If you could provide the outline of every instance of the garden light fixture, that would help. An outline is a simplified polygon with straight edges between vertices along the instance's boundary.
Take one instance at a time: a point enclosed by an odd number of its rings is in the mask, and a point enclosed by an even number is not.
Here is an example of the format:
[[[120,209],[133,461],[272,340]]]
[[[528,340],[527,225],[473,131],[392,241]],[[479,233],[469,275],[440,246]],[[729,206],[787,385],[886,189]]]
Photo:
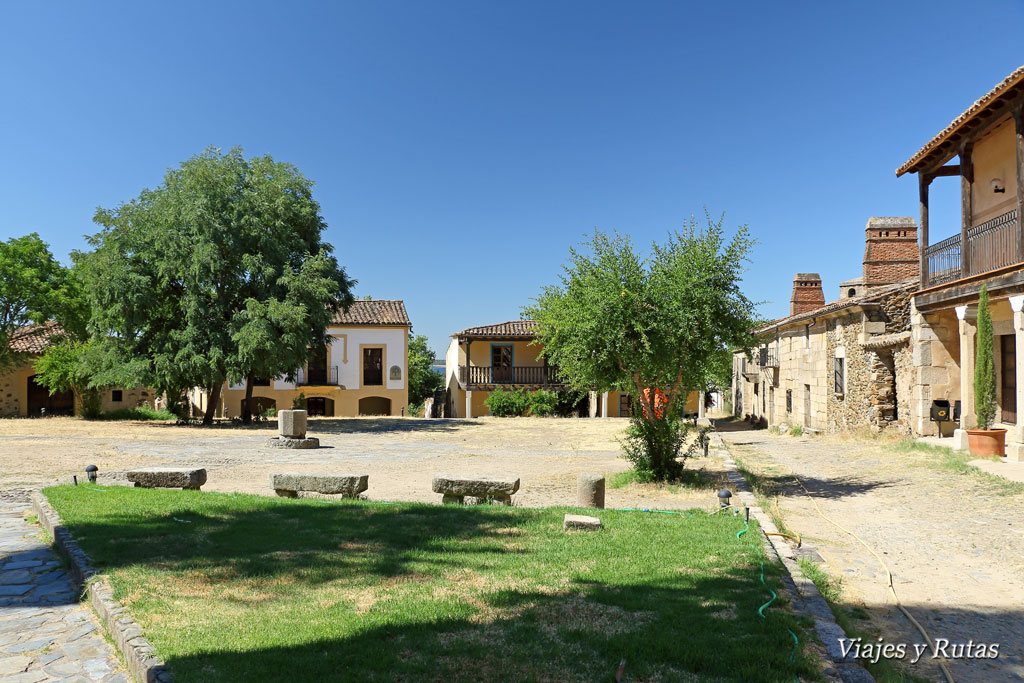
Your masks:
[[[97,482],[98,472],[98,467],[94,465],[89,465],[85,469],[89,482],[94,484]]]
[[[730,507],[731,493],[728,489],[722,489],[717,494],[721,508],[725,508]]]

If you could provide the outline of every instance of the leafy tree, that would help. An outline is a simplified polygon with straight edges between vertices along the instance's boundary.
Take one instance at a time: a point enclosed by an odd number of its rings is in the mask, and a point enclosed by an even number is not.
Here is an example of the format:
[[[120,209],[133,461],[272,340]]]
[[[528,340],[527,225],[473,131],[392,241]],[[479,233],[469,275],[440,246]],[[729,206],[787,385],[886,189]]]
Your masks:
[[[91,326],[98,341],[102,370],[95,381],[128,386],[143,383],[167,394],[172,405],[188,387],[205,387],[210,393],[209,407],[202,422],[210,424],[225,380],[248,381],[243,418],[249,420],[253,378],[290,374],[327,343],[326,327],[336,311],[351,304],[351,281],[321,237],[326,226],[308,180],[293,166],[266,156],[246,159],[238,147],[225,154],[211,148],[168,171],[162,184],[113,209],[98,209],[94,220],[103,230],[89,239],[94,251],[77,255],[92,307]]]
[[[27,360],[27,354],[16,352],[10,347],[13,342],[50,331],[38,325],[52,321],[60,323],[66,330],[84,333],[84,324],[87,311],[77,296],[79,281],[53,257],[47,246],[35,232],[25,236],[13,238],[0,243],[0,374]]]
[[[49,346],[46,351],[35,363],[37,381],[48,388],[51,394],[58,392],[71,391],[82,411],[83,416],[90,419],[99,417],[101,405],[101,389],[92,386],[94,378],[89,355],[94,346],[91,342],[65,338]]]
[[[408,373],[409,401],[411,405],[420,405],[438,389],[444,385],[444,378],[433,370],[432,366],[436,361],[436,355],[428,346],[428,341],[426,335],[414,335],[410,333],[408,344]]]
[[[976,420],[980,429],[989,429],[994,421],[996,410],[996,379],[994,365],[994,351],[992,321],[988,306],[989,299],[986,285],[982,285],[979,298],[978,309],[975,373],[974,383]]]
[[[744,226],[730,239],[725,238],[721,220],[708,219],[702,228],[692,218],[681,231],[671,231],[665,244],[653,244],[649,256],[640,255],[626,236],[596,232],[580,249],[572,248],[560,285],[547,286],[526,311],[529,317],[537,321],[544,354],[574,390],[628,391],[637,407],[631,428],[641,446],[634,464],[640,474],[659,481],[680,476],[683,464],[677,460],[685,428],[678,416],[688,390],[709,386],[718,374],[716,360],[726,348],[750,348],[756,344],[754,303],[740,292],[741,272],[754,243]]]

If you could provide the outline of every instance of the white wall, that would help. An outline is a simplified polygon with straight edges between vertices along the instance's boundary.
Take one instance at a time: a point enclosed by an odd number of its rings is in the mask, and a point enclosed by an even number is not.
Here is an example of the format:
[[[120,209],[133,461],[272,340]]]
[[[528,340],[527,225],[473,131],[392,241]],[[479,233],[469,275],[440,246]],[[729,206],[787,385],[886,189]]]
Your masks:
[[[386,389],[403,389],[406,385],[407,370],[406,357],[406,330],[402,328],[328,328],[328,334],[334,337],[331,347],[331,365],[338,365],[339,383],[349,389],[361,389],[360,362],[360,345],[381,345],[385,347],[385,366],[383,370]],[[390,380],[390,367],[398,364],[402,371],[400,380]]]
[[[457,376],[459,362],[459,343],[457,338],[453,337],[450,341],[445,357],[446,371],[445,386],[451,386],[452,378]]]

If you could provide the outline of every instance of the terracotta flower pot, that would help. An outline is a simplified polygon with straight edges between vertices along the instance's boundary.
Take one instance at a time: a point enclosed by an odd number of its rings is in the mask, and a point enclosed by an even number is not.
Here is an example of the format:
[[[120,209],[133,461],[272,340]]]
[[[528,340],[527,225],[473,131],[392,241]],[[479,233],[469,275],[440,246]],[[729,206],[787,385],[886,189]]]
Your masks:
[[[972,455],[986,457],[996,455],[1001,457],[1005,455],[1005,429],[967,429],[969,448]]]

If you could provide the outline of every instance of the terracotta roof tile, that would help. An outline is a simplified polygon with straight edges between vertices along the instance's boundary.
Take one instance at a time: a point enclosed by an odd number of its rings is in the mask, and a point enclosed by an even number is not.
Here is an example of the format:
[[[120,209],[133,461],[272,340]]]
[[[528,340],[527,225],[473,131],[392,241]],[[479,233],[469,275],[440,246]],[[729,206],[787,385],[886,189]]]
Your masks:
[[[402,300],[357,300],[345,311],[338,311],[332,320],[332,324],[341,325],[370,325],[393,326],[412,326]]]
[[[532,320],[516,320],[495,324],[468,328],[453,335],[459,337],[473,336],[492,337],[535,337],[539,326],[537,322]]]
[[[62,329],[57,323],[51,322],[39,325],[30,325],[18,328],[13,333],[8,343],[9,348],[18,353],[27,353],[35,355],[40,355],[46,351],[53,337],[63,333]]]
[[[937,135],[919,150],[906,162],[895,171],[898,177],[910,171],[929,154],[934,151],[969,121],[984,110],[1009,89],[1024,82],[1024,66],[1020,66],[956,118]]]

